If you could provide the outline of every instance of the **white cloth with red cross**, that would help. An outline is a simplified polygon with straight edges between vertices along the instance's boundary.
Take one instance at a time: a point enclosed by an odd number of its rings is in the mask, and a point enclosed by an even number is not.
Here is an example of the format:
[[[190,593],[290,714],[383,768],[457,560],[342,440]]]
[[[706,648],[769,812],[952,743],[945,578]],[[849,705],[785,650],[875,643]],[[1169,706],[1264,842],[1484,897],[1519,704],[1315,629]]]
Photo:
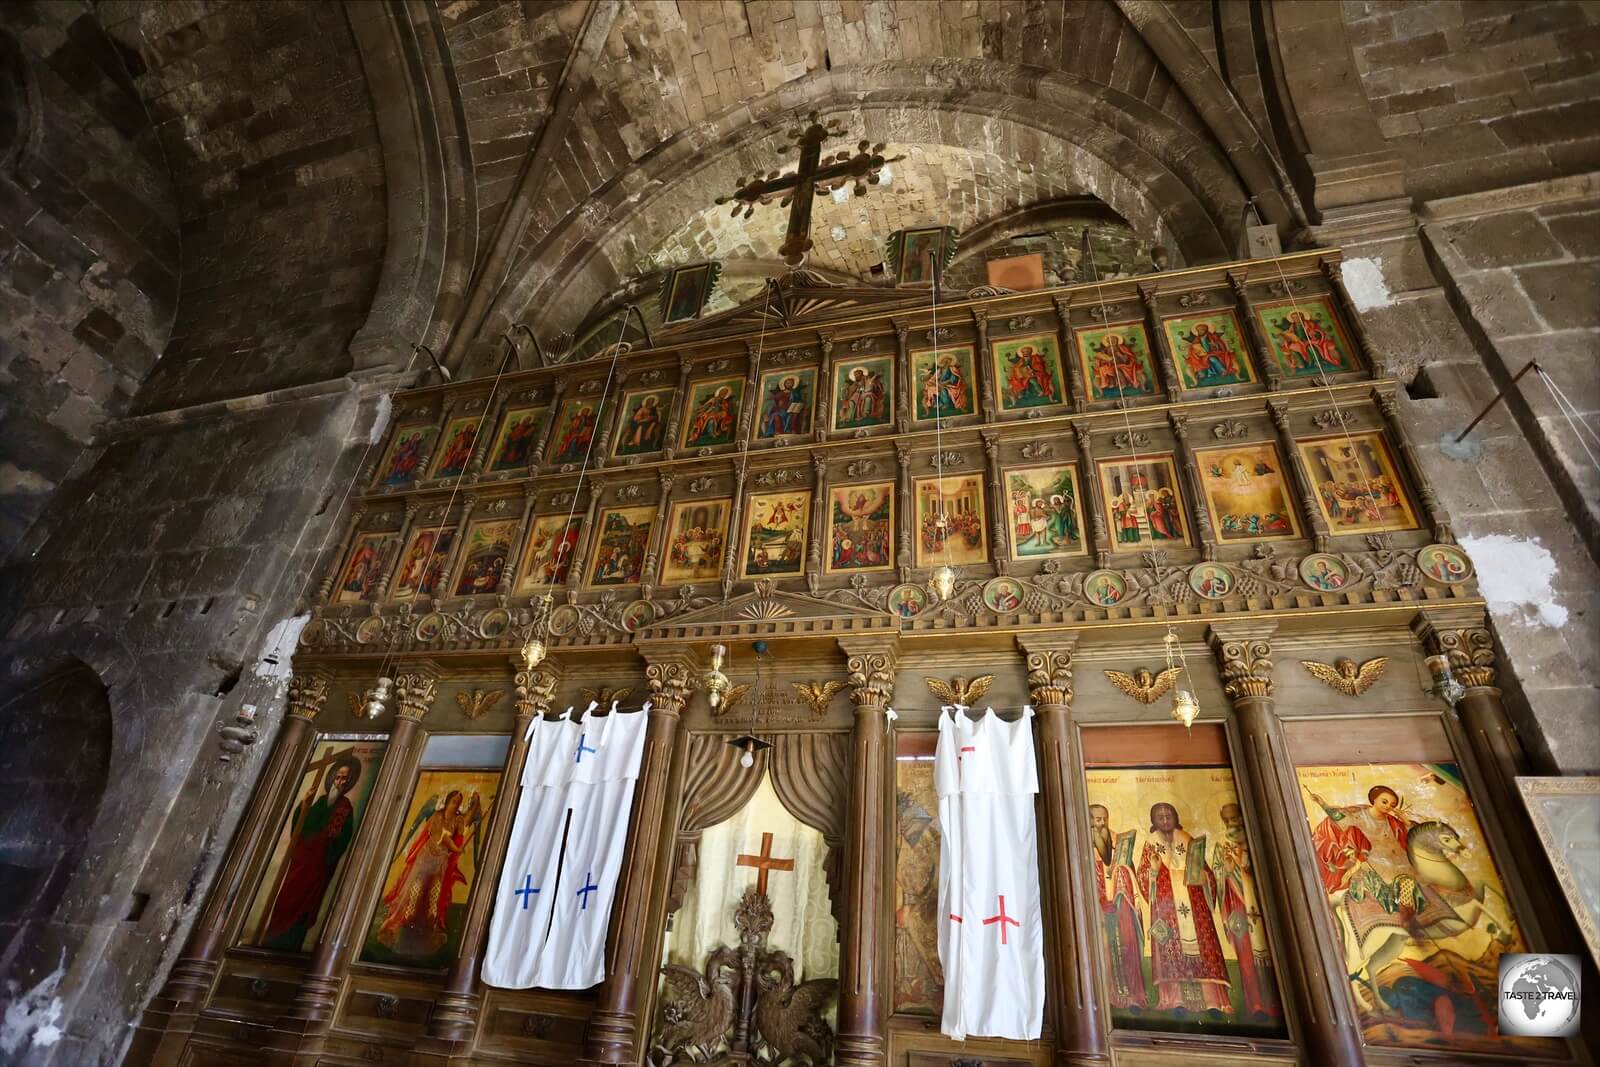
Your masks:
[[[992,708],[974,720],[961,709],[948,709],[940,718],[935,774],[942,830],[939,891],[940,921],[939,954],[945,973],[942,1033],[958,1040],[970,1035],[1026,1040],[1040,1038],[1045,997],[1044,949],[1035,818],[1035,794],[1039,791],[1030,708],[1014,723],[1001,719]]]

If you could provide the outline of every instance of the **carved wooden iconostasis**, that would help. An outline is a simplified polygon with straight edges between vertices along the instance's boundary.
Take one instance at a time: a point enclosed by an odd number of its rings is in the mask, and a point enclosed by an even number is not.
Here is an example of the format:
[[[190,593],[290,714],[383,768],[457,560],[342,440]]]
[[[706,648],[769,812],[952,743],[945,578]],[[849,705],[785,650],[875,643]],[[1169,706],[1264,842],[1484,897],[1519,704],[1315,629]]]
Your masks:
[[[1494,962],[1503,951],[1560,950],[1578,936],[1515,792],[1525,764],[1495,687],[1498,666],[1473,574],[1396,418],[1395,384],[1363,341],[1326,251],[1020,295],[989,290],[931,308],[926,290],[850,289],[791,273],[765,334],[752,305],[672,327],[649,348],[401,394],[296,651],[285,724],[180,961],[147,1012],[129,1062],[183,1064],[832,1062],[871,1065],[1301,1062],[1315,1064],[1588,1062],[1578,1043],[1501,1040],[1494,1023]],[[1047,999],[1043,1031],[1034,1042],[942,1037],[938,891],[940,823],[931,766],[941,705],[1034,709]],[[578,991],[492,989],[479,976],[491,915],[519,904],[498,887],[533,719],[652,704],[600,986]],[[1193,693],[1199,716],[1189,728],[1173,721],[1174,693]]]

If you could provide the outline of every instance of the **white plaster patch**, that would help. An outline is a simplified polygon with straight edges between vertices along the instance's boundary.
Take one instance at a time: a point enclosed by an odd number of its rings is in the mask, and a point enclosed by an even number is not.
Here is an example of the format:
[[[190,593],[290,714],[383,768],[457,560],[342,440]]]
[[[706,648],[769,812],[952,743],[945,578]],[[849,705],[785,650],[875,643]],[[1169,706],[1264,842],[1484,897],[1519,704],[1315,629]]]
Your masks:
[[[1558,628],[1566,624],[1569,611],[1557,602],[1554,587],[1556,564],[1553,555],[1534,538],[1525,539],[1504,535],[1491,535],[1477,538],[1460,537],[1461,546],[1473,560],[1480,589],[1492,612],[1529,622],[1536,620],[1546,626]]]
[[[18,983],[9,980],[5,985],[11,1000],[5,1010],[3,1022],[0,1026],[0,1051],[10,1055],[29,1045],[47,1047],[59,1041],[64,1034],[58,1024],[63,1010],[62,1000],[55,994],[65,974],[65,955],[63,951],[61,966],[27,992],[19,992]]]
[[[1391,306],[1394,300],[1382,272],[1381,257],[1346,259],[1341,266],[1342,281],[1357,311],[1365,312],[1376,308]]]
[[[385,393],[379,396],[375,412],[372,426],[368,436],[368,445],[377,445],[381,441],[389,426],[392,416],[392,400],[390,394]]]
[[[285,618],[277,623],[267,635],[263,647],[265,651],[252,667],[252,675],[270,684],[280,695],[286,687],[292,672],[292,656],[301,632],[310,620],[310,613]]]

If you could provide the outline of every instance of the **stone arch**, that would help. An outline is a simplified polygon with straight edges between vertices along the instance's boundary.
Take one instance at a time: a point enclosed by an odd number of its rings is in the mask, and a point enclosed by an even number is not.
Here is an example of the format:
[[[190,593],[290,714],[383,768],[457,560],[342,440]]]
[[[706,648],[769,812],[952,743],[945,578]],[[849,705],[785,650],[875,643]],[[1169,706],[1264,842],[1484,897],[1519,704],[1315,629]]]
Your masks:
[[[9,171],[26,150],[37,128],[34,118],[36,105],[32,98],[34,93],[33,82],[29,77],[25,60],[15,41],[7,34],[0,32],[0,174]]]
[[[109,691],[99,675],[82,660],[73,657],[12,690],[0,703],[0,814],[0,974],[47,969],[56,961],[29,958],[47,924],[53,919],[81,862],[109,780],[114,743]]]
[[[928,63],[885,63],[820,72],[728,112],[664,143],[646,161],[609,183],[526,250],[480,330],[480,339],[498,336],[530,306],[551,309],[541,332],[550,333],[572,326],[563,316],[579,314],[623,275],[605,253],[636,224],[654,225],[646,213],[672,210],[665,197],[687,180],[734,179],[733,153],[777,134],[795,114],[853,112],[865,117],[899,113],[906,122],[940,123],[1008,138],[1023,130],[1048,139],[1062,163],[1081,167],[1092,192],[1136,227],[1156,221],[1180,258],[1190,263],[1232,258],[1248,192],[1216,144],[1142,101],[1077,76],[991,61],[946,60]],[[561,296],[588,287],[574,300]]]

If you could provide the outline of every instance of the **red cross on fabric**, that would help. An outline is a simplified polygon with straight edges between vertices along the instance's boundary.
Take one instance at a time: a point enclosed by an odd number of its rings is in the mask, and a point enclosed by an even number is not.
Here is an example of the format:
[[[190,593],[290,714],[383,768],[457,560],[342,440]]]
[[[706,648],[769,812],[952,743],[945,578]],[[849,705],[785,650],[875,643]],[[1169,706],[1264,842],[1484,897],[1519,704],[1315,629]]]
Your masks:
[[[766,894],[769,874],[773,870],[794,871],[794,859],[773,858],[771,851],[774,835],[770,832],[763,832],[761,840],[761,851],[759,855],[741,854],[736,857],[736,865],[756,868],[758,872],[756,888],[759,893]]]
[[[1007,915],[1005,909],[1005,897],[1001,894],[998,898],[999,902],[999,914],[982,920],[984,925],[1000,924],[1000,937],[1002,946],[1008,944],[1006,925],[1021,927],[1021,922]]]
[[[958,758],[958,763],[964,754],[970,752],[976,753],[976,746],[964,746],[959,749]]]

